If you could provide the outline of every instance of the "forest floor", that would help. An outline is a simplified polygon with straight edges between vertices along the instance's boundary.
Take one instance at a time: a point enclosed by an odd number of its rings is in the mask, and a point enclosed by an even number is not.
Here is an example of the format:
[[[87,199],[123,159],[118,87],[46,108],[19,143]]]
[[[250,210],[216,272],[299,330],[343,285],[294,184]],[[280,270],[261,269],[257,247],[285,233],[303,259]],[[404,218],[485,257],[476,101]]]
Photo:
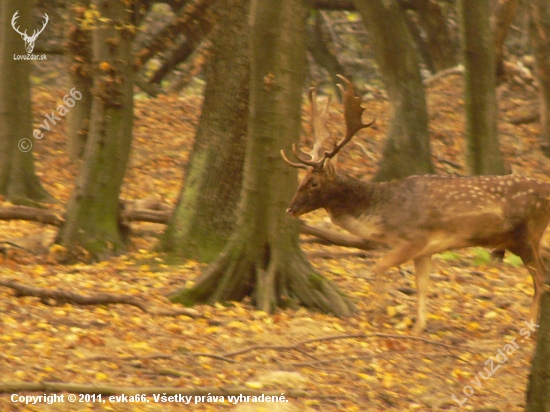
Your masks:
[[[281,310],[272,315],[255,310],[249,301],[195,308],[200,317],[168,316],[160,311],[176,307],[163,296],[192,282],[204,266],[194,261],[168,262],[163,254],[152,251],[165,226],[149,223],[132,223],[132,248],[127,254],[99,263],[58,264],[51,244],[56,228],[23,221],[0,221],[0,241],[21,245],[24,249],[5,244],[4,254],[0,254],[0,278],[30,286],[84,294],[111,293],[139,297],[151,311],[146,312],[126,304],[81,306],[72,304],[47,305],[35,297],[16,297],[11,289],[0,286],[0,411],[158,411],[187,410],[182,401],[163,402],[153,396],[179,392],[192,396],[189,410],[279,411],[433,411],[484,408],[509,412],[523,410],[528,375],[535,341],[526,321],[532,293],[532,280],[517,258],[508,254],[503,263],[491,263],[487,251],[477,248],[435,256],[428,302],[428,330],[418,339],[409,331],[416,314],[416,296],[411,263],[389,272],[384,296],[385,314],[372,311],[372,266],[383,251],[369,252],[317,244],[304,237],[303,247],[315,267],[355,301],[359,312],[353,317],[341,319],[305,310]],[[141,199],[153,194],[166,203],[175,204],[200,113],[201,99],[195,96],[162,96],[156,99],[137,99],[135,111],[135,134],[129,167],[122,192],[123,199]],[[536,93],[523,85],[511,84],[499,88],[499,130],[505,162],[515,173],[550,182],[550,161],[541,154],[537,123],[514,125],[509,120],[536,110]],[[438,174],[466,173],[461,75],[449,75],[427,86],[432,153]],[[34,146],[37,171],[45,188],[60,201],[48,207],[62,212],[73,186],[78,167],[67,158],[63,121]],[[338,163],[351,174],[368,179],[374,172],[380,156],[388,120],[388,104],[381,94],[366,102],[366,117],[377,114],[377,127],[360,133],[355,140],[368,152],[349,144]],[[148,394],[147,400],[131,398],[118,402],[78,395],[75,402],[68,401],[70,391],[61,391],[65,402],[24,404],[22,395],[36,396],[51,393],[42,383],[88,385],[88,394],[107,392],[107,387],[129,387]],[[68,91],[38,87],[33,94],[35,124],[40,124]],[[257,403],[227,397],[240,394],[284,395],[287,402]],[[305,216],[308,224],[332,228],[324,211]],[[338,132],[342,124],[340,107],[334,103],[331,128]],[[26,382],[37,383],[36,392],[8,385]],[[304,129],[309,114],[304,108]]]

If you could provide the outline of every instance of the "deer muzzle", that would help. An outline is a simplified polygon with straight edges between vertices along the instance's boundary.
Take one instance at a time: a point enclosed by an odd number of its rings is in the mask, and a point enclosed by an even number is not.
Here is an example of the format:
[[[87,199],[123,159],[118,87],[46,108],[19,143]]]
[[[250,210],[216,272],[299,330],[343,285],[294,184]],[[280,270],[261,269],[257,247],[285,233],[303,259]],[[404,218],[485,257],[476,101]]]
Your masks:
[[[296,206],[291,206],[286,209],[286,213],[293,217],[297,217],[296,210]]]

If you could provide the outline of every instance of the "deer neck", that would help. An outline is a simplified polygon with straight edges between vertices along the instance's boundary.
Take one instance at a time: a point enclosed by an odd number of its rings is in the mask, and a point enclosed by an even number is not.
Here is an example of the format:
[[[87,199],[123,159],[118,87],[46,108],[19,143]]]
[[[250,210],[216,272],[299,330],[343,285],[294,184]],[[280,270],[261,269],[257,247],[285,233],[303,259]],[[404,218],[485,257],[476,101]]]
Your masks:
[[[327,202],[324,208],[333,220],[346,216],[357,218],[366,213],[374,206],[372,200],[376,193],[376,187],[378,184],[368,182],[344,175],[338,174],[332,186],[330,195],[327,198]]]
[[[385,234],[384,221],[380,208],[386,200],[384,195],[385,187],[390,183],[376,183],[368,182],[346,176],[338,176],[335,182],[334,188],[330,199],[325,208],[333,223],[351,233],[364,239],[368,239],[383,242],[388,241]]]

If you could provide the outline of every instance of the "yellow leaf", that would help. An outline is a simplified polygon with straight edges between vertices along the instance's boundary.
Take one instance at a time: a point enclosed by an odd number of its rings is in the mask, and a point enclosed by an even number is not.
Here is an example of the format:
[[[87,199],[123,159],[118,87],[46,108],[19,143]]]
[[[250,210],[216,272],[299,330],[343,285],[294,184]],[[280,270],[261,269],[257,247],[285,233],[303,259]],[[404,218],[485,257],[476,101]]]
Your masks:
[[[104,381],[108,379],[108,375],[102,372],[97,372],[95,376],[96,379],[100,381]]]
[[[386,309],[387,313],[389,317],[393,317],[396,316],[397,312],[397,311],[396,307],[392,306],[388,306]]]
[[[370,375],[363,373],[357,373],[358,376],[365,380],[369,382],[377,383],[378,381],[376,378]]]
[[[406,329],[413,323],[411,318],[407,317],[405,317],[402,321],[397,324],[396,324],[394,328],[397,330],[404,330]]]
[[[111,67],[109,63],[104,61],[99,64],[100,69],[104,71],[108,71]]]
[[[243,322],[237,321],[230,321],[226,326],[230,328],[239,329],[247,329],[247,327]]]
[[[253,381],[249,381],[245,383],[245,386],[252,389],[261,389],[263,388],[263,384],[261,382]]]
[[[479,329],[480,327],[479,323],[474,321],[475,322],[471,322],[467,325],[467,329],[471,331],[474,331]]]
[[[142,349],[151,350],[150,346],[149,346],[148,342],[136,342],[138,343],[133,343],[131,346],[136,349]]]
[[[26,373],[23,371],[19,370],[14,373],[14,376],[19,379],[23,379],[26,378]]]
[[[341,332],[344,332],[345,330],[342,326],[337,323],[334,323],[333,325],[334,329],[335,329]]]
[[[492,319],[498,317],[498,313],[495,311],[488,311],[484,316],[485,319]]]
[[[387,373],[384,373],[382,383],[385,388],[388,388],[392,386],[393,384],[393,374],[392,376],[389,372],[385,372]]]
[[[35,265],[34,272],[35,274],[42,275],[46,273],[46,269],[42,266],[41,265],[37,265],[36,267]]]

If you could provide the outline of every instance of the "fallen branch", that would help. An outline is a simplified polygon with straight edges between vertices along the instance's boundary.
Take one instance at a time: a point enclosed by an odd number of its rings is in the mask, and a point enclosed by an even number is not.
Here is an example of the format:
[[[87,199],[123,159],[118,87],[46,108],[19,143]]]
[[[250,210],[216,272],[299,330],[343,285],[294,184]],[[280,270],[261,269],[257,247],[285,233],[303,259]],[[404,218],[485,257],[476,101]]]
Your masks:
[[[124,223],[137,222],[137,221],[154,223],[167,224],[173,212],[173,208],[171,206],[154,199],[148,198],[142,200],[132,201],[126,201],[122,202],[124,207],[121,213],[121,219]],[[312,226],[302,223],[300,227],[300,233],[307,235],[314,236],[321,239],[320,243],[356,248],[364,250],[372,250],[380,248],[380,243],[375,242],[362,239],[358,237]],[[6,207],[0,207],[0,220],[21,220],[32,221],[56,226],[60,226],[65,222],[64,218],[57,212],[51,210],[25,206],[10,206]]]
[[[10,206],[0,208],[0,220],[20,220],[33,221],[45,224],[48,224],[56,226],[60,226],[65,220],[55,212],[51,211],[51,210],[25,206]]]
[[[333,245],[358,248],[364,250],[370,250],[379,249],[381,245],[380,243],[363,239],[356,236],[338,233],[337,232],[317,227],[310,226],[304,223],[302,223],[300,227],[300,233],[317,237],[326,241]]]
[[[228,358],[257,350],[299,350],[299,347],[307,344],[333,340],[348,339],[362,339],[375,338],[398,339],[421,341],[428,344],[442,347],[449,349],[458,350],[458,347],[427,339],[415,336],[378,333],[367,334],[361,333],[351,334],[336,335],[325,337],[308,339],[289,345],[254,345],[230,352],[226,352],[221,356]]]
[[[460,64],[459,65],[446,69],[443,70],[423,80],[424,86],[428,86],[432,84],[436,81],[448,76],[453,75],[462,75],[464,72],[464,66]]]
[[[0,220],[23,220],[30,221],[57,226],[61,226],[65,221],[64,217],[60,216],[58,213],[51,210],[25,206],[10,206],[0,208]],[[137,221],[141,221],[166,224],[172,213],[171,209],[167,210],[135,209],[131,208],[122,212],[122,219],[127,222]]]
[[[515,116],[513,117],[508,121],[510,124],[517,125],[533,123],[539,121],[540,117],[540,112],[536,110],[535,110],[524,114]]]
[[[40,288],[23,285],[9,279],[0,279],[0,286],[8,287],[15,291],[15,296],[20,297],[27,296],[38,297],[44,304],[49,305],[54,303],[61,304],[66,303],[84,305],[94,305],[125,304],[137,307],[144,312],[159,316],[172,316],[185,315],[194,318],[199,318],[203,316],[197,311],[189,308],[181,308],[165,310],[152,310],[146,307],[142,299],[134,296],[113,294],[106,293],[91,295],[81,295],[69,291]]]
[[[191,352],[184,355],[155,354],[143,356],[136,356],[138,355],[120,357],[116,357],[105,355],[99,355],[91,357],[83,358],[78,361],[123,361],[144,360],[167,359],[171,360],[176,358],[195,357],[206,357],[230,363],[236,363],[236,361],[232,359],[220,355],[209,353]]]

